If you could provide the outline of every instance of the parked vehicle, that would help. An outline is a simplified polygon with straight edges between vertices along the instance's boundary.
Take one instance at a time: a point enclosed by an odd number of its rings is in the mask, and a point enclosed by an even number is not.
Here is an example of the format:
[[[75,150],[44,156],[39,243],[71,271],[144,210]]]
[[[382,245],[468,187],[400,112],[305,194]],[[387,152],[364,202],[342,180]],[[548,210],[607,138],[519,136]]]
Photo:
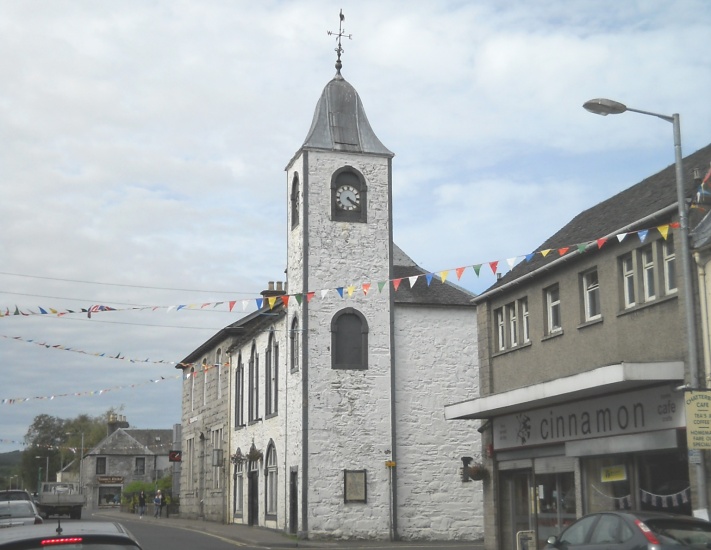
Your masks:
[[[66,548],[81,548],[85,550],[142,550],[141,546],[132,534],[120,523],[108,522],[80,521],[61,523],[60,527],[57,522],[47,522],[42,525],[17,527],[10,529],[0,529],[0,550],[11,549],[38,550],[50,547],[59,549]]]
[[[19,489],[14,489],[10,490],[0,490],[0,501],[13,500],[25,500],[29,501],[34,502],[34,500],[28,491]]]
[[[590,549],[623,550],[663,550],[685,548],[711,548],[711,522],[699,518],[658,512],[634,511],[616,511],[589,514],[581,518],[567,528],[557,537],[550,537],[547,542],[546,550],[586,550]]]
[[[45,519],[51,516],[65,515],[69,515],[71,519],[81,519],[82,509],[85,504],[85,497],[80,492],[78,484],[69,482],[42,482],[38,498],[38,508],[40,513]]]
[[[31,501],[25,500],[7,500],[5,501],[0,501],[0,529],[25,525],[34,525],[44,523],[36,507]]]

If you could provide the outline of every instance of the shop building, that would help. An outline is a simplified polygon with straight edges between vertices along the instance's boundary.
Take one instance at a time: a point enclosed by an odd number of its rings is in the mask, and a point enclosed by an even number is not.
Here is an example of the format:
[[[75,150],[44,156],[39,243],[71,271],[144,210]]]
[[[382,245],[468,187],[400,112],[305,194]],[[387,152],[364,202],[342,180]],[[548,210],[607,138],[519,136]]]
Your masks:
[[[474,300],[478,307],[480,378],[480,395],[444,407],[447,420],[480,419],[484,454],[492,474],[484,484],[486,548],[517,548],[517,542],[529,538],[542,548],[546,539],[588,512],[613,509],[650,509],[687,514],[707,512],[698,508],[708,499],[698,493],[697,466],[700,454],[687,452],[684,398],[690,379],[686,341],[685,307],[698,307],[698,303],[684,304],[674,166],[669,167],[580,214]],[[686,195],[692,203],[698,186],[692,175],[694,166],[708,166],[711,155],[710,145],[685,158]],[[697,277],[692,294],[698,298]]]

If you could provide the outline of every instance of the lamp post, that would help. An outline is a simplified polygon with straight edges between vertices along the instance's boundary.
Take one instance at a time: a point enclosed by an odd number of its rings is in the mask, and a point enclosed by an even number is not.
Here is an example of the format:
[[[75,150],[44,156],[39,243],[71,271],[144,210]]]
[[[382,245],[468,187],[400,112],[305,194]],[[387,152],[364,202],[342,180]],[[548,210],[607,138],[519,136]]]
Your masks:
[[[81,449],[79,467],[80,465],[79,480],[79,485],[80,491],[83,495],[83,466],[84,444],[84,432],[81,432]],[[75,433],[67,432],[65,435],[78,435]]]
[[[680,119],[679,114],[668,115],[631,108],[619,102],[608,99],[598,98],[586,102],[582,106],[590,112],[604,116],[611,114],[620,114],[627,111],[656,117],[668,122],[672,123],[675,155],[676,188],[677,196],[678,215],[680,224],[681,242],[682,276],[684,285],[685,318],[687,334],[686,343],[689,367],[690,385],[691,389],[699,389],[699,384],[696,319],[693,298],[693,280],[691,258],[689,242],[689,229],[683,178],[683,165],[681,147]],[[702,452],[700,462],[696,467],[699,502],[700,509],[707,514],[706,474]]]
[[[48,454],[46,457],[39,456],[35,456],[36,459],[46,458],[45,481],[46,482],[48,482],[49,457],[49,455]],[[37,490],[38,494],[40,492],[41,472],[41,467],[40,465],[40,470],[38,476],[38,486]]]

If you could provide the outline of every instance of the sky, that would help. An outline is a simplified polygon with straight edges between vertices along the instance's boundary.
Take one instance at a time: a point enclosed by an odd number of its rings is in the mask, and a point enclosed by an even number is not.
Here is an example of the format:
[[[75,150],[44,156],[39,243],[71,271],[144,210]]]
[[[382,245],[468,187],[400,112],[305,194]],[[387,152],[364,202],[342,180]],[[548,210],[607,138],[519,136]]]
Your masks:
[[[0,317],[0,453],[20,449],[29,426],[39,413],[68,418],[118,409],[136,428],[169,428],[180,421],[181,378],[174,365],[220,329],[248,313],[269,281],[283,281],[286,257],[288,185],[284,168],[304,141],[323,87],[334,77],[339,10],[343,9],[343,77],[357,89],[376,135],[393,153],[393,221],[395,242],[424,269],[435,272],[497,261],[528,255],[576,214],[674,163],[672,125],[655,117],[631,113],[603,118],[581,108],[589,98],[608,97],[634,108],[669,115],[680,112],[683,154],[688,155],[711,142],[711,59],[708,55],[711,4],[704,0],[549,0],[409,1],[367,0],[154,1],[0,0],[0,311],[29,313]],[[479,293],[495,282],[491,271],[468,268],[457,284]],[[102,304],[120,311],[54,315]]]

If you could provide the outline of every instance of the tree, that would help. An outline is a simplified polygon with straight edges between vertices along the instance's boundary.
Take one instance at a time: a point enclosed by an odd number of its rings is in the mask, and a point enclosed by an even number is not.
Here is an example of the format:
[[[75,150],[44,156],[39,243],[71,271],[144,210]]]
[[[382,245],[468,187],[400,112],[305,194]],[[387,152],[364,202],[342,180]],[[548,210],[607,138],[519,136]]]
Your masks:
[[[106,437],[108,417],[118,411],[111,407],[106,413],[95,417],[83,414],[71,419],[63,419],[45,414],[37,415],[28,429],[24,439],[26,447],[22,454],[21,473],[27,489],[35,491],[40,480],[56,481],[56,473],[69,465],[69,470],[78,471],[80,462],[82,434],[84,434],[84,454]]]

